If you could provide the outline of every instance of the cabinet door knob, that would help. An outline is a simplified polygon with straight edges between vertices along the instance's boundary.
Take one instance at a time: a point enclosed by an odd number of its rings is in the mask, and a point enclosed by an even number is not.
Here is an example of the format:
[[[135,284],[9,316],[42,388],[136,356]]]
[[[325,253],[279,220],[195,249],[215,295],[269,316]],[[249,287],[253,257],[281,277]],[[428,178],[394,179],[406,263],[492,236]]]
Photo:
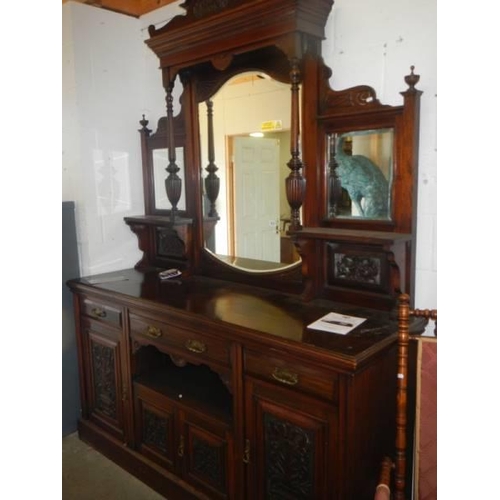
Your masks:
[[[153,326],[149,325],[145,331],[146,335],[151,336],[149,337],[157,338],[162,336],[162,332],[160,328]]]
[[[272,373],[273,378],[278,381],[284,384],[289,385],[296,385],[298,382],[298,374],[291,371],[285,368],[275,367]]]
[[[196,353],[204,353],[206,350],[206,344],[200,341],[190,339],[186,341],[185,346],[189,351]]]
[[[96,317],[101,318],[105,318],[107,314],[105,310],[101,308],[97,307],[91,310],[91,314]]]

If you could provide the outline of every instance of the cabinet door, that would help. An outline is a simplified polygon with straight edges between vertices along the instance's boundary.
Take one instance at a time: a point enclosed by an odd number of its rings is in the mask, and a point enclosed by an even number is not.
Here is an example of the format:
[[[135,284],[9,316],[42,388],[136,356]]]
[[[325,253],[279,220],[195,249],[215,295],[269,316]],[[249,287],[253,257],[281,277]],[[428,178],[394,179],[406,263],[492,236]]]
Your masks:
[[[135,397],[136,437],[138,450],[143,454],[168,470],[176,473],[176,455],[179,451],[176,441],[175,428],[175,407],[165,398],[158,399],[148,398],[145,393],[143,396],[144,388],[136,386]]]
[[[122,359],[121,332],[88,322],[83,322],[84,369],[86,381],[85,388],[86,400],[84,406],[84,417],[92,420],[120,439],[124,439],[124,412],[123,401],[126,397],[126,388],[123,382],[122,371]]]
[[[183,478],[197,488],[207,494],[211,498],[216,499],[235,498],[231,493],[233,486],[231,481],[232,473],[229,469],[229,465],[232,461],[233,449],[230,429],[227,425],[214,421],[209,421],[206,417],[190,411],[181,410],[179,413],[180,417],[181,431],[180,435],[182,455]]]
[[[268,383],[247,379],[246,386],[246,404],[247,426],[244,461],[247,465],[247,473],[248,499],[307,500],[335,498],[335,493],[331,487],[334,470],[327,471],[328,456],[333,444],[336,426],[336,408],[288,389],[283,389]]]

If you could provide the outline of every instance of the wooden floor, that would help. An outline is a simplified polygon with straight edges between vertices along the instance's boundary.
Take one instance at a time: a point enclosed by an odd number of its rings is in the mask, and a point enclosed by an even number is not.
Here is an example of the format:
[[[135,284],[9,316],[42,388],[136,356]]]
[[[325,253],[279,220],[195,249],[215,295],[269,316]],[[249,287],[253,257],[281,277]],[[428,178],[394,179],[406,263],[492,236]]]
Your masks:
[[[77,433],[73,433],[62,439],[62,500],[166,500],[157,493],[79,439]]]

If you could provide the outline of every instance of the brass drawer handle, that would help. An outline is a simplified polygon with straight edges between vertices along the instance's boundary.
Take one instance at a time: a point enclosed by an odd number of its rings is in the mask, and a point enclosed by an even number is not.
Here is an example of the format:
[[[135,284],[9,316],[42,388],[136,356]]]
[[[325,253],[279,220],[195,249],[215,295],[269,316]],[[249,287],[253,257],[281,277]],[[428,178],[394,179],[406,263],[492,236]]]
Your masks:
[[[107,315],[106,311],[104,309],[97,307],[95,309],[94,307],[91,311],[92,316],[99,318],[105,318]]]
[[[207,348],[205,343],[204,343],[200,341],[190,339],[186,341],[185,346],[189,351],[200,354],[205,352]]]
[[[285,368],[276,367],[272,373],[273,378],[282,383],[288,385],[296,385],[298,382],[298,374],[291,371]]]
[[[162,336],[162,332],[160,328],[153,326],[149,325],[146,329],[145,334],[153,338],[157,338]]]

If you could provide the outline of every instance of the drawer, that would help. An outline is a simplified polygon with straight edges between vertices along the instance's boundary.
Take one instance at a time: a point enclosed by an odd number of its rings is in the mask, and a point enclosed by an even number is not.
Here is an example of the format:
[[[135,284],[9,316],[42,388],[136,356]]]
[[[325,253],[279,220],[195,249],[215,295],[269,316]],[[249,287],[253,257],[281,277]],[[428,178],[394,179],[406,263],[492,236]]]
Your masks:
[[[244,368],[246,373],[259,377],[271,382],[331,401],[338,404],[338,375],[330,371],[322,369],[293,358],[268,355],[255,351],[246,350],[244,354]]]
[[[147,338],[147,343],[152,344],[161,349],[165,349],[174,348],[177,355],[184,356],[188,359],[214,361],[227,365],[230,363],[230,346],[227,342],[222,341],[154,319],[132,313],[130,313],[130,332],[133,339],[143,343]]]
[[[83,297],[81,303],[83,314],[92,318],[117,327],[122,327],[122,312],[120,308],[103,302],[85,297]]]

